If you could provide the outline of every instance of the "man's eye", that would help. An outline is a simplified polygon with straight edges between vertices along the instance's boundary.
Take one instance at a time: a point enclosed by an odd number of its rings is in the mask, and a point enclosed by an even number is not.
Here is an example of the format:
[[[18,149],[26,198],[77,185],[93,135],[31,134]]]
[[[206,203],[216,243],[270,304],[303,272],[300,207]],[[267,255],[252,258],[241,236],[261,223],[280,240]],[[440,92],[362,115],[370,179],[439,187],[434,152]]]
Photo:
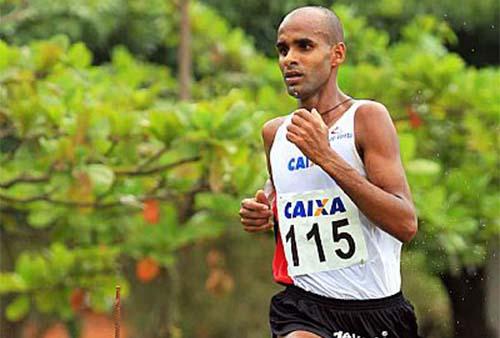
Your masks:
[[[299,46],[300,48],[304,50],[308,50],[312,49],[312,45],[308,43],[301,43]]]
[[[279,48],[278,51],[280,55],[284,56],[288,53],[288,49],[286,48]]]

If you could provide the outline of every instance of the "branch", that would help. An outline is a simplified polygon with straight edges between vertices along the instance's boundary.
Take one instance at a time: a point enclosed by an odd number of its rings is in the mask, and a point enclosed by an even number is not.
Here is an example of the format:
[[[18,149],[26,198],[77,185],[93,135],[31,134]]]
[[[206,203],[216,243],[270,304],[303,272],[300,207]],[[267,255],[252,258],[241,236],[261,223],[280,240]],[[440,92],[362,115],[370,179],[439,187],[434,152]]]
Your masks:
[[[39,201],[44,201],[51,204],[64,206],[68,207],[91,208],[110,208],[122,206],[127,206],[128,204],[122,200],[118,200],[106,202],[101,202],[97,201],[91,202],[83,202],[77,201],[63,200],[57,199],[50,197],[50,193],[43,193],[45,194],[31,196],[26,198],[17,198],[1,194],[0,195],[0,200],[11,203],[23,204],[27,204]],[[138,197],[135,197],[135,200],[139,202],[143,202],[150,199],[163,200],[169,200],[176,197],[175,195],[169,192],[159,195],[146,195]]]
[[[163,147],[155,154],[151,157],[147,159],[137,167],[139,168],[137,169],[142,170],[150,164],[155,161],[163,155],[168,149],[167,147]]]
[[[127,204],[120,200],[111,201],[107,202],[95,201],[86,202],[82,201],[76,201],[56,199],[50,196],[52,192],[47,192],[42,194],[21,198],[12,197],[4,194],[0,194],[0,200],[8,203],[21,204],[27,204],[39,201],[44,201],[52,204],[70,207],[109,208],[123,206]],[[147,175],[167,170],[186,163],[195,162],[202,158],[199,156],[183,159],[176,162],[148,169],[120,170],[115,170],[115,175],[125,175],[134,176]],[[8,188],[18,183],[33,183],[46,182],[50,180],[50,176],[46,175],[37,177],[22,175],[11,180],[4,182],[0,182],[0,188]],[[165,200],[172,199],[174,195],[168,192],[166,194],[160,195],[149,194],[135,199],[140,202],[150,199]]]
[[[7,189],[18,183],[35,183],[46,182],[50,180],[50,175],[36,176],[32,176],[24,174],[20,176],[4,182],[0,182],[0,188]]]
[[[31,196],[26,198],[16,198],[12,197],[2,194],[0,194],[0,200],[7,201],[5,202],[15,203],[26,204],[38,201],[45,201],[49,200],[49,194],[47,193],[43,193],[45,194]]]
[[[139,168],[131,169],[118,169],[114,171],[116,175],[123,175],[136,176],[147,175],[152,174],[171,169],[177,166],[192,162],[195,162],[201,159],[201,156],[195,156],[197,157],[188,158],[179,160],[179,161],[160,166],[147,169],[143,169]]]
[[[111,145],[107,151],[105,152],[104,156],[110,156],[116,147],[118,143],[118,140],[116,138],[112,137],[111,140]]]
[[[161,176],[157,183],[153,188],[148,191],[148,194],[156,194],[160,189],[165,188],[165,183],[166,185],[167,181],[165,178],[165,176]]]

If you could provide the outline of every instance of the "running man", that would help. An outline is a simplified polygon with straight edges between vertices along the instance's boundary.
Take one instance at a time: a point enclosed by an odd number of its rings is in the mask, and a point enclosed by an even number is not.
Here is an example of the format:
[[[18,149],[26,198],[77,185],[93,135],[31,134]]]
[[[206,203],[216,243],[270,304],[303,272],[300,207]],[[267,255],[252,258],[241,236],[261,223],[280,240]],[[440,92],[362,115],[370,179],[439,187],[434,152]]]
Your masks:
[[[246,231],[255,232],[268,230],[274,226],[276,239],[276,249],[273,261],[273,275],[277,282],[286,285],[286,289],[271,298],[270,325],[274,337],[295,338],[381,338],[418,338],[416,320],[413,308],[401,293],[400,260],[401,245],[413,239],[417,230],[417,221],[410,191],[401,162],[396,131],[386,108],[381,104],[373,101],[352,99],[341,91],[337,83],[338,69],[347,57],[341,23],[334,13],[324,7],[301,7],[289,13],[279,25],[276,45],[279,56],[279,64],[289,94],[297,98],[299,108],[289,115],[268,121],[264,126],[262,132],[270,180],[268,194],[259,189],[254,198],[244,199],[240,211],[241,221]]]

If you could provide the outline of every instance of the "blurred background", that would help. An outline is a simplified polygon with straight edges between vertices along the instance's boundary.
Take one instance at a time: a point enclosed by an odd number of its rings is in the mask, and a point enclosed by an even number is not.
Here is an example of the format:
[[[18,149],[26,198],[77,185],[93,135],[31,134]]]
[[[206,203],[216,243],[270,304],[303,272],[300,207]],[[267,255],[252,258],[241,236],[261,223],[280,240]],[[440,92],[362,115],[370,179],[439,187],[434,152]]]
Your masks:
[[[415,306],[422,336],[432,338],[499,338],[500,263],[498,253],[500,228],[499,155],[500,80],[499,63],[499,2],[495,0],[374,0],[370,1],[228,0],[0,0],[0,337],[5,338],[91,338],[114,337],[113,306],[116,284],[122,287],[121,338],[269,338],[267,317],[270,297],[281,288],[272,281],[271,262],[274,246],[273,234],[246,234],[239,225],[239,202],[262,186],[267,176],[260,138],[262,123],[273,117],[290,113],[296,102],[286,95],[276,60],[275,31],[282,17],[293,8],[308,4],[332,7],[343,21],[348,49],[347,63],[340,69],[340,85],[351,97],[376,99],[387,106],[398,129],[402,156],[419,215],[419,234],[403,251],[402,266],[404,292]]]

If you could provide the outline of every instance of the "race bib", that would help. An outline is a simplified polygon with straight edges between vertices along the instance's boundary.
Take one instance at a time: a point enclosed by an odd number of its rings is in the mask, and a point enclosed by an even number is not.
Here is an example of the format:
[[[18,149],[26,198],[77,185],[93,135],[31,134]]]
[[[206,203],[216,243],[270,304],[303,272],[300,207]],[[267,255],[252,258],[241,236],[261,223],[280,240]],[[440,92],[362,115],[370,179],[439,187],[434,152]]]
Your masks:
[[[336,187],[331,189],[308,191],[310,192],[279,194],[277,199],[280,233],[288,265],[288,272],[290,276],[294,276],[311,273],[342,268],[357,264],[366,262],[367,256],[367,249],[362,231],[358,208],[340,188]]]

